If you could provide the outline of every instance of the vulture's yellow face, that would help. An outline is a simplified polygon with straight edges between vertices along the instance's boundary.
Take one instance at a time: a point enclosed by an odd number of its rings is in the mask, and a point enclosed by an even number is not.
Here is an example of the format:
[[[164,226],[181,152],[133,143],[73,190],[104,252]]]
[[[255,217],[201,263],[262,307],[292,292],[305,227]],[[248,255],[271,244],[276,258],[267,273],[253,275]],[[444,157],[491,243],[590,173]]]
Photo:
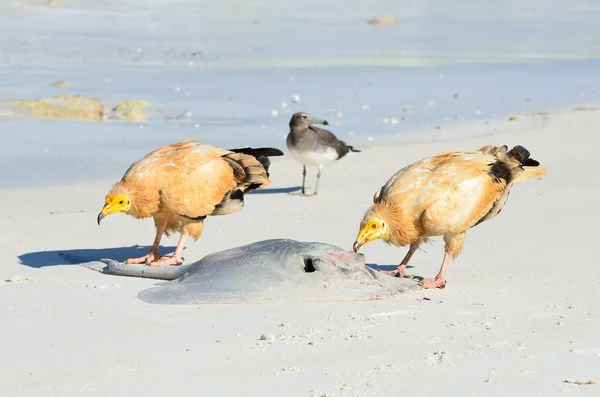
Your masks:
[[[113,213],[123,212],[128,213],[131,208],[131,200],[127,195],[120,193],[116,194],[108,194],[105,200],[105,204],[98,216],[97,221],[99,225],[101,221],[105,217]]]
[[[370,218],[367,220],[363,220],[360,226],[360,230],[356,239],[353,245],[354,252],[358,252],[360,247],[372,241],[379,239],[387,239],[389,236],[389,231],[388,224],[384,221],[378,218]]]

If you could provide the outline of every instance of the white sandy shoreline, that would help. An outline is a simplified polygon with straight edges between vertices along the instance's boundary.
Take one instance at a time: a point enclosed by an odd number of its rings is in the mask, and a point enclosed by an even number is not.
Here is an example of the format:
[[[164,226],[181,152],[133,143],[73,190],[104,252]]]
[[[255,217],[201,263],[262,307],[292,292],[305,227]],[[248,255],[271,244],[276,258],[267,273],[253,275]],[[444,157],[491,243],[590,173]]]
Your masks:
[[[151,306],[135,298],[138,292],[156,283],[152,280],[112,277],[62,263],[57,255],[35,252],[117,248],[150,244],[153,237],[152,220],[137,221],[125,216],[108,217],[99,228],[94,221],[110,185],[121,176],[66,186],[7,189],[0,192],[0,280],[20,275],[33,281],[22,283],[0,283],[0,396],[158,396],[175,394],[186,396],[392,396],[402,395],[509,396],[597,395],[600,385],[571,385],[562,381],[600,381],[597,369],[600,357],[600,304],[598,264],[600,225],[598,193],[600,160],[598,156],[600,111],[552,113],[541,126],[511,132],[450,142],[435,142],[371,148],[325,169],[319,198],[303,198],[285,194],[250,194],[241,213],[206,220],[204,236],[185,250],[186,261],[194,261],[211,252],[274,237],[326,242],[350,249],[364,210],[369,206],[373,194],[400,166],[446,150],[471,150],[487,144],[524,145],[548,171],[548,176],[515,186],[502,215],[468,232],[464,253],[449,268],[447,289],[411,293],[397,299],[351,303],[189,306]],[[300,185],[302,168],[289,157],[273,160],[271,189],[284,189]],[[411,273],[424,276],[434,275],[442,258],[441,243],[437,240],[413,257]],[[368,263],[396,265],[405,252],[377,242],[364,247]],[[27,254],[26,261],[37,268],[19,263],[18,257]],[[177,237],[163,240],[164,245],[174,246]],[[313,186],[315,174],[309,170],[309,185]],[[262,334],[272,335],[272,340],[259,341]]]

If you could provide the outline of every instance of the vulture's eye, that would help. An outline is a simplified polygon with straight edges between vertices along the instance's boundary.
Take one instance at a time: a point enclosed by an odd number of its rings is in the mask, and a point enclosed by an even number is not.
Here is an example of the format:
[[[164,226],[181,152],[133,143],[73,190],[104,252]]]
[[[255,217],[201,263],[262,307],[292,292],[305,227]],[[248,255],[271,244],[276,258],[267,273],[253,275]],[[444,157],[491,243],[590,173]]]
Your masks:
[[[302,114],[302,118],[306,119],[307,117],[308,116],[304,114],[303,116]]]
[[[123,200],[122,199],[119,203],[119,204],[123,204]]]
[[[376,225],[374,224],[372,224],[372,228],[375,229],[376,227]]]

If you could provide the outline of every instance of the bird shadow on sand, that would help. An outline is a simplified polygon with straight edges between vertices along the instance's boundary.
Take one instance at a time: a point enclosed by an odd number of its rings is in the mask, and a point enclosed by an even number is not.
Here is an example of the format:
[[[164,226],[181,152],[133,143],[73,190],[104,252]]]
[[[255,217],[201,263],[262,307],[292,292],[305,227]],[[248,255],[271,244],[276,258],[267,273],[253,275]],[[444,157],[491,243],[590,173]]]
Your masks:
[[[293,186],[295,187],[275,188],[268,188],[256,190],[251,193],[252,194],[286,194],[295,192],[301,190],[301,186]]]
[[[24,265],[35,268],[40,268],[49,266],[68,265],[93,261],[107,258],[122,261],[134,257],[140,257],[145,255],[150,251],[150,246],[132,246],[128,247],[103,248],[95,249],[79,249],[31,252],[18,256],[20,262]],[[160,247],[159,252],[162,256],[174,252],[175,246],[172,247]]]

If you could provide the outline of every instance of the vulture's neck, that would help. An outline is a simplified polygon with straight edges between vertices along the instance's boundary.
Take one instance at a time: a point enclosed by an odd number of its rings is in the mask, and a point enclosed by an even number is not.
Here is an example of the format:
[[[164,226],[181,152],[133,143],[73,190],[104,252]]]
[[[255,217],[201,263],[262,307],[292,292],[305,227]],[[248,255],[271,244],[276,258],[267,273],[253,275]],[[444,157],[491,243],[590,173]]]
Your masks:
[[[409,233],[414,226],[403,212],[401,208],[386,201],[381,201],[373,205],[369,211],[370,215],[386,222],[389,229],[389,236],[385,241],[391,244],[399,246],[405,246],[412,243]]]
[[[124,194],[130,199],[131,203],[131,208],[128,214],[136,218],[145,218],[151,215],[146,213],[145,209],[150,208],[150,203],[143,193],[143,192],[134,185],[126,183],[128,181],[120,181],[115,184],[111,189],[110,194]]]

